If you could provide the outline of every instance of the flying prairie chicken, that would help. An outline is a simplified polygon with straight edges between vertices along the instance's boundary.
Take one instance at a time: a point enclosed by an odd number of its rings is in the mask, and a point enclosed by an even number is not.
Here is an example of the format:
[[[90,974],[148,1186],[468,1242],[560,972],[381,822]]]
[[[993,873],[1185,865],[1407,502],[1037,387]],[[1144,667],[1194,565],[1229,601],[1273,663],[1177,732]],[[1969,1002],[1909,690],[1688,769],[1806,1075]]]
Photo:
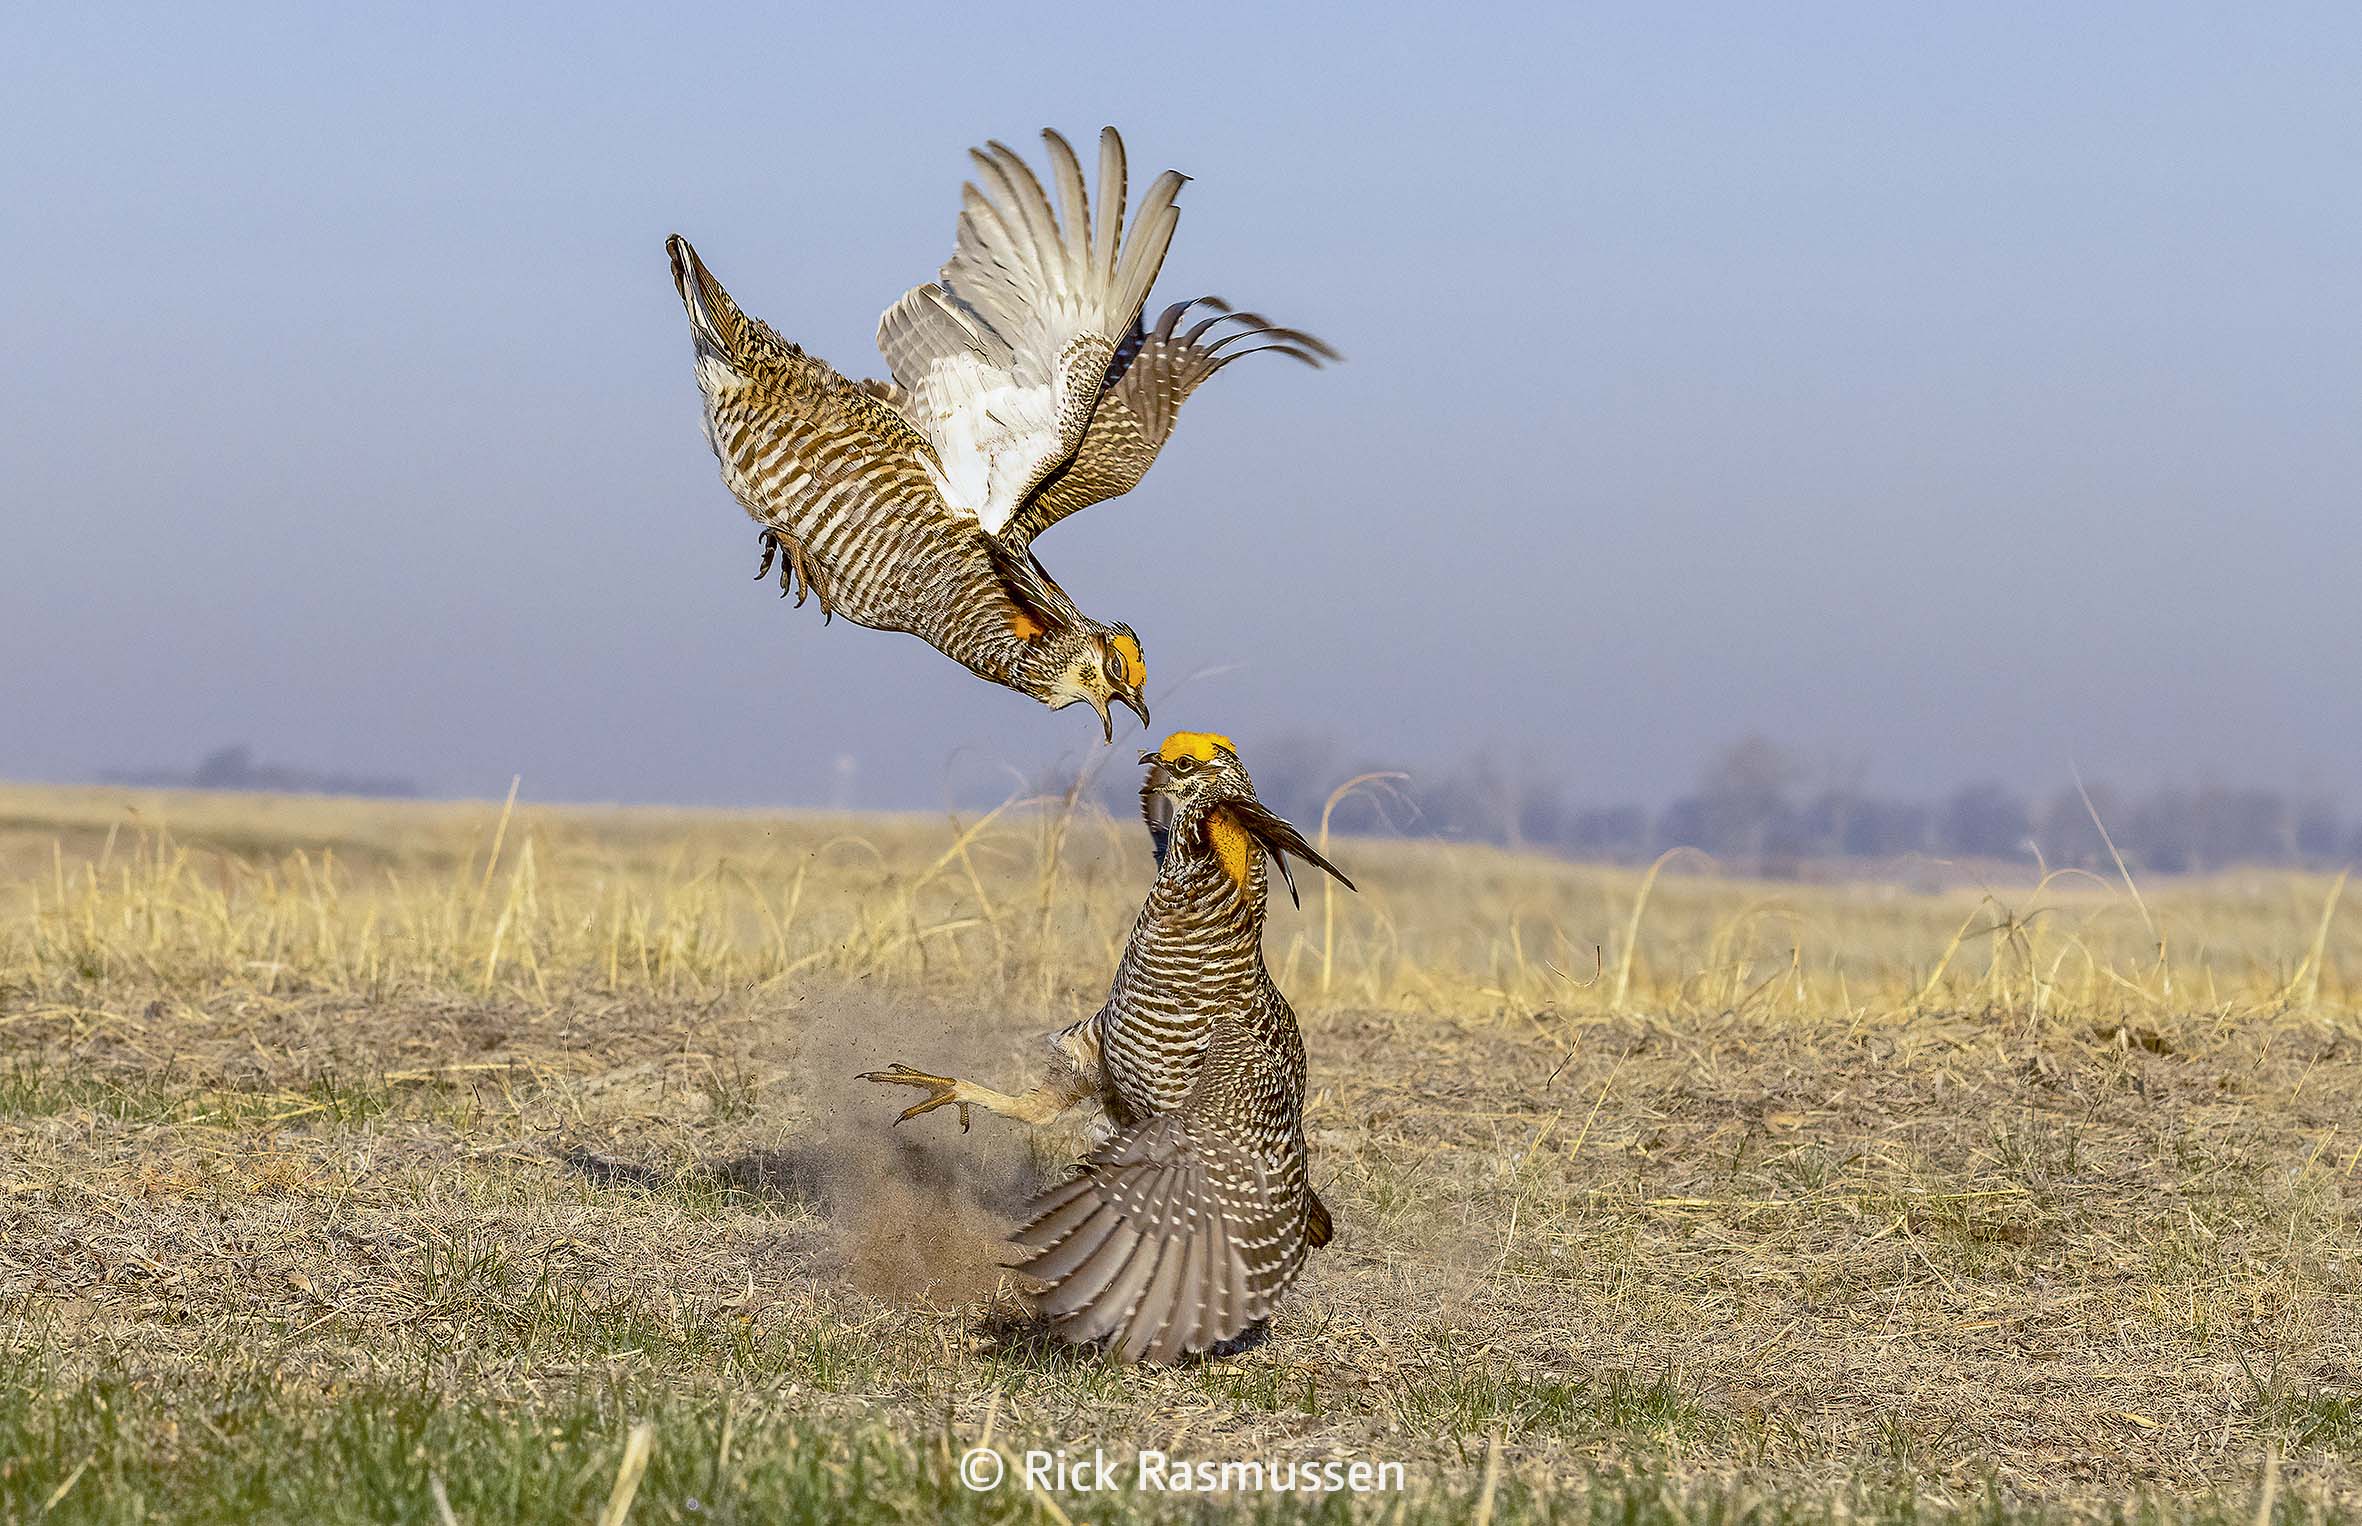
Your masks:
[[[854,383],[742,311],[682,237],[668,239],[673,278],[692,330],[706,431],[729,489],[762,529],[762,578],[778,556],[781,593],[816,594],[824,616],[918,636],[979,675],[1055,707],[1091,704],[1112,742],[1111,702],[1129,705],[1147,723],[1145,658],[1132,629],[1084,616],[1032,553],[1034,538],[1075,510],[1131,490],[1151,465],[1191,391],[1232,360],[1268,349],[1316,365],[1335,354],[1314,338],[1206,297],[1167,308],[1151,328],[1141,316],[1177,224],[1178,172],[1160,174],[1125,229],[1126,156],[1112,127],[1100,134],[1096,192],[1087,192],[1076,154],[1056,132],[1043,133],[1063,219],[1021,157],[997,142],[972,152],[981,185],[965,184],[954,251],[936,281],[911,290],[883,314],[876,339],[894,380]]]
[[[1141,797],[1159,868],[1103,1007],[1053,1038],[1053,1070],[1035,1089],[1017,1096],[898,1065],[860,1079],[923,1088],[931,1094],[901,1114],[903,1121],[943,1106],[958,1106],[964,1129],[975,1106],[1039,1126],[1084,1101],[1103,1103],[1117,1131],[1083,1159],[1079,1173],[1040,1196],[1014,1242],[1030,1255],[1022,1270],[1047,1286],[1039,1301],[1058,1335],[1077,1344],[1103,1340],[1124,1360],[1170,1361],[1230,1342],[1263,1322],[1299,1274],[1308,1252],[1331,1239],[1332,1218],[1309,1184],[1303,1121],[1306,1056],[1292,1009],[1269,976],[1261,951],[1269,855],[1294,896],[1290,855],[1352,883],[1259,800],[1231,742],[1220,735],[1180,732],[1150,754]]]

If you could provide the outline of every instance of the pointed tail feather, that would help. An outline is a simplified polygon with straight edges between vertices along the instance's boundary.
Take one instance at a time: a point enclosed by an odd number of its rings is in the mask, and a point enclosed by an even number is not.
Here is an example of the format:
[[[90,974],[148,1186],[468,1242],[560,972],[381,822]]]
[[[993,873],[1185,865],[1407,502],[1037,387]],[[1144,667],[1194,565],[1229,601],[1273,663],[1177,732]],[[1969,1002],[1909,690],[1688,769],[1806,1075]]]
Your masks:
[[[735,302],[706,267],[688,241],[677,234],[668,237],[666,244],[674,285],[687,314],[698,350],[726,361],[734,359],[743,317]]]
[[[1314,1248],[1326,1247],[1334,1237],[1333,1218],[1324,1202],[1308,1188],[1306,1193],[1308,1222],[1307,1235],[1309,1245]]]

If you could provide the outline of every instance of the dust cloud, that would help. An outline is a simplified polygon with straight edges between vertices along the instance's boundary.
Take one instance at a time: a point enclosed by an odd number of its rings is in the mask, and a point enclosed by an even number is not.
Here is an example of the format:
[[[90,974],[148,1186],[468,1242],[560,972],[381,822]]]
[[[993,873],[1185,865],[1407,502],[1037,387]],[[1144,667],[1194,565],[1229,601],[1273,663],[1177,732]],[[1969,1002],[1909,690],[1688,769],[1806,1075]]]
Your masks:
[[[895,1115],[924,1096],[914,1089],[863,1082],[855,1076],[896,1062],[1008,1091],[1023,1091],[1039,1078],[1046,1058],[1040,1037],[1059,1023],[880,1001],[859,993],[835,993],[782,1014],[797,1034],[791,1080],[803,1112],[794,1142],[830,1235],[830,1257],[854,1289],[894,1303],[944,1305],[986,1301],[1017,1286],[1003,1264],[1016,1256],[1006,1237],[1022,1220],[1026,1201],[1079,1154],[1083,1110],[1036,1134],[1017,1123],[977,1109],[970,1132],[960,1132],[957,1109],[946,1106],[896,1127]]]

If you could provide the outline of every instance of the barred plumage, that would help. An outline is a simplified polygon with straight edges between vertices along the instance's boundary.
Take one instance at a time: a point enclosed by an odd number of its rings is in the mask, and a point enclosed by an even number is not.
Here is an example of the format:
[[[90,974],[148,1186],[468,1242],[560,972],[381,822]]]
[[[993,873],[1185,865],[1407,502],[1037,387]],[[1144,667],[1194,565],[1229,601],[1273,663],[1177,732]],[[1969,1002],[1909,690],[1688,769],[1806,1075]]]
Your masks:
[[[1029,1255],[1022,1270],[1045,1285],[1039,1304],[1063,1339],[1104,1342],[1123,1359],[1169,1361],[1231,1341],[1268,1318],[1312,1249],[1330,1239],[1330,1216],[1308,1185],[1304,1126],[1305,1053],[1292,1010],[1269,976],[1260,948],[1267,893],[1266,855],[1281,866],[1292,894],[1291,855],[1348,880],[1255,798],[1249,776],[1226,738],[1178,732],[1152,755],[1142,797],[1160,867],[1102,1008],[1055,1040],[1063,1062],[1051,1079],[1020,1098],[898,1067],[864,1077],[931,1091],[905,1118],[943,1106],[981,1106],[1038,1124],[1079,1100],[1101,1100],[1118,1131],[1083,1160],[1079,1173],[1041,1196],[1014,1242]]]
[[[1110,703],[1129,704],[1146,723],[1144,656],[1130,627],[1085,616],[1040,565],[1031,543],[1052,522],[1135,486],[1171,433],[1175,411],[1202,380],[1239,355],[1271,348],[1316,365],[1334,353],[1310,337],[1210,303],[1215,316],[1178,332],[1187,302],[1145,327],[1143,307],[1177,223],[1178,173],[1160,175],[1125,228],[1126,163],[1113,128],[1101,134],[1095,206],[1072,148],[1055,133],[1044,132],[1064,219],[1021,158],[998,142],[973,154],[983,186],[965,185],[954,253],[936,280],[905,294],[882,318],[877,339],[895,380],[855,383],[742,312],[684,239],[668,240],[675,284],[692,326],[707,434],[730,490],[763,530],[762,577],[778,557],[781,590],[866,626],[916,634],[977,674],[1051,705],[1091,704],[1111,738]],[[1232,349],[1257,335],[1274,343]]]
[[[1091,426],[1072,459],[1048,477],[1019,512],[1010,530],[1028,540],[1076,510],[1129,492],[1141,480],[1172,433],[1182,403],[1200,385],[1229,362],[1266,351],[1289,356],[1316,368],[1339,357],[1330,346],[1302,331],[1272,325],[1257,313],[1234,313],[1219,299],[1207,297],[1169,305],[1152,329],[1137,321],[1115,356]],[[1179,321],[1201,306],[1209,312],[1185,331],[1178,331]],[[1272,342],[1230,347],[1259,337]]]
[[[729,489],[762,525],[782,556],[782,590],[818,596],[824,614],[919,636],[987,679],[1034,693],[1057,643],[1045,637],[1081,622],[1069,603],[1027,558],[1013,556],[945,502],[930,477],[931,445],[890,403],[848,380],[741,311],[683,240],[673,240],[674,259],[692,319],[708,436]]]

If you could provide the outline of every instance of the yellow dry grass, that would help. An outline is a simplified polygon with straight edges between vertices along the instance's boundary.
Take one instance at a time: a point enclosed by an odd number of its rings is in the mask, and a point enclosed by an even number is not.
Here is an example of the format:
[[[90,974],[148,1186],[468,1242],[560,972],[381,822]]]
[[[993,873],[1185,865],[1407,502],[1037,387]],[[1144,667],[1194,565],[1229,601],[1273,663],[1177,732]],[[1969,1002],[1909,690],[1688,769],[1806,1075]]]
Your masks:
[[[1095,1002],[1136,909],[1146,855],[1137,828],[1056,801],[1020,802],[968,819],[394,803],[0,786],[0,976],[41,1001],[132,979],[175,993],[221,988],[365,995],[461,990],[534,1002],[588,992],[708,996],[833,975],[975,995]],[[2362,916],[2336,917],[2344,878],[2246,872],[2140,889],[2074,870],[1938,895],[1878,883],[1804,887],[1681,873],[1703,857],[1679,852],[1638,875],[1465,845],[1369,839],[1342,847],[1364,889],[1358,896],[1320,882],[1307,917],[1276,916],[1270,954],[1283,985],[1305,1002],[1461,1017],[1547,1009],[1563,1021],[1634,1012],[1878,1021],[1975,1008],[2061,1018],[2352,1016],[2362,1005]]]
[[[1702,1479],[1818,1510],[1869,1480],[1940,1509],[2001,1497],[2103,1513],[2155,1490],[2246,1517],[2266,1457],[2283,1519],[2353,1507],[2362,1439],[2362,921],[2338,878],[2255,873],[2151,885],[2072,874],[1947,890],[1745,883],[1681,858],[1637,874],[1441,843],[1341,840],[1330,847],[1363,888],[1275,910],[1268,951],[1308,1033],[1316,1178],[1343,1225],[1264,1345],[1226,1362],[1143,1376],[1061,1356],[1026,1336],[989,1249],[1013,1202],[1072,1151],[1074,1135],[884,1125],[899,1103],[843,1079],[883,1061],[955,1062],[1022,1079],[1032,1036],[1089,1010],[1102,994],[1150,871],[1139,829],[1051,800],[960,819],[374,803],[9,787],[0,810],[0,1286],[40,1374],[20,1403],[105,1380],[177,1395],[257,1382],[296,1409],[386,1378],[525,1418],[590,1384],[632,1413],[662,1413],[638,1507],[683,1518],[669,1458],[772,1417],[929,1435],[1008,1437],[1409,1457],[1443,1520],[1494,1497],[1505,1520],[1637,1471],[1686,1501]]]

